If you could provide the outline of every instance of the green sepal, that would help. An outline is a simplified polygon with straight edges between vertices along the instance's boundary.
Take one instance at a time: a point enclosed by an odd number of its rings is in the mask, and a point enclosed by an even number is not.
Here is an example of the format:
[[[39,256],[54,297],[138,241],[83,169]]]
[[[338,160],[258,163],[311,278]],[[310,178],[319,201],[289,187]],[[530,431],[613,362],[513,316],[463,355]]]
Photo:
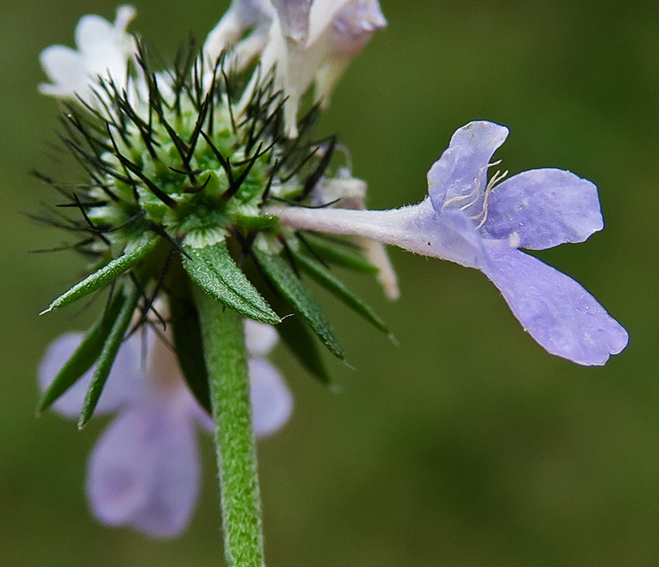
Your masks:
[[[204,248],[195,248],[183,246],[187,256],[183,258],[183,265],[191,279],[212,297],[246,317],[268,324],[277,324],[282,321],[234,262],[230,255],[225,242],[221,242]]]
[[[61,295],[52,302],[47,309],[40,314],[44,314],[72,303],[99,289],[117,278],[136,264],[152,251],[159,242],[158,236],[153,236],[142,243],[129,252],[112,260],[101,268],[96,271]]]
[[[314,298],[297,276],[287,262],[279,256],[267,254],[254,247],[252,250],[258,262],[279,292],[289,301],[296,313],[300,315],[332,353],[341,360],[345,360],[345,353],[336,336],[332,327]]]
[[[211,413],[208,373],[205,361],[199,315],[191,294],[190,286],[187,280],[182,278],[180,283],[181,287],[174,289],[170,295],[170,307],[172,336],[178,361],[186,383],[201,406]]]
[[[252,229],[263,230],[269,229],[277,225],[279,220],[279,217],[271,215],[251,216],[243,216],[241,215],[236,217],[235,221],[235,225]]]
[[[130,323],[140,297],[140,291],[135,285],[126,286],[126,296],[117,317],[112,326],[99,355],[94,373],[85,397],[80,417],[78,421],[78,428],[82,429],[93,414],[106,382],[113,364]]]
[[[107,308],[97,322],[90,328],[73,354],[58,373],[54,380],[38,402],[37,413],[41,413],[47,409],[55,402],[87,372],[98,358],[105,342],[118,316],[125,299],[121,292],[115,292]]]
[[[357,246],[350,246],[351,243],[334,240],[330,241],[305,232],[304,238],[313,249],[318,256],[324,260],[345,268],[364,273],[376,274],[381,270],[351,249],[360,250]]]
[[[307,273],[318,283],[334,295],[357,313],[363,317],[378,329],[388,334],[391,333],[385,322],[374,312],[372,308],[345,286],[346,285],[320,264],[298,252],[292,251],[295,259],[306,273]]]

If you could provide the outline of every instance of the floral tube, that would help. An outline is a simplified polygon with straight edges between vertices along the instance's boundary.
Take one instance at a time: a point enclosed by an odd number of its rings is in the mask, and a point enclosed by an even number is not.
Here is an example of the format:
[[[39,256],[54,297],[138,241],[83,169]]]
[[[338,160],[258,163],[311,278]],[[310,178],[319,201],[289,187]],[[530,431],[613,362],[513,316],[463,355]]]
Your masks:
[[[417,205],[386,211],[362,211],[332,208],[271,207],[271,212],[278,215],[281,223],[292,227],[336,234],[361,236],[428,256],[436,257],[481,270],[500,290],[517,319],[538,343],[550,353],[583,365],[603,365],[611,355],[621,352],[628,342],[627,332],[579,283],[518,249],[541,250],[569,242],[582,242],[603,226],[596,186],[570,172],[554,169],[531,170],[514,176],[495,186],[495,182],[506,175],[495,175],[488,183],[487,174],[493,152],[506,140],[508,129],[487,121],[471,123],[457,130],[447,149],[429,171],[429,197]]]

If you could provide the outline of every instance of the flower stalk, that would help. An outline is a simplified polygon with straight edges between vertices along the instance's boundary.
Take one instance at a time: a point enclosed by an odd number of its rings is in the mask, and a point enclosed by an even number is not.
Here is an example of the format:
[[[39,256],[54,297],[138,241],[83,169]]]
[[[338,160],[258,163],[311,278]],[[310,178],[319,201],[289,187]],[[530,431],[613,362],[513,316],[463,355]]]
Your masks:
[[[208,370],[212,413],[215,424],[215,440],[219,478],[226,561],[229,567],[263,567],[263,540],[262,513],[257,468],[255,439],[252,422],[246,349],[242,319],[238,313],[225,307],[199,288],[195,288],[194,295],[200,318],[206,365]]]

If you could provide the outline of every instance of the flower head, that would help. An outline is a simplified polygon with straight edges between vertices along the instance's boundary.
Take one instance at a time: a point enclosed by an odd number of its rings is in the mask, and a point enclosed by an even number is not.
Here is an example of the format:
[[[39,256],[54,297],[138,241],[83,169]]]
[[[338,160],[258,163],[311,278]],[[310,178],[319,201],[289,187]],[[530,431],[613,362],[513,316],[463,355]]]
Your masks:
[[[154,537],[172,537],[181,533],[189,523],[198,495],[201,474],[195,428],[212,431],[213,423],[211,418],[190,393],[181,375],[175,354],[151,328],[147,327],[144,336],[133,335],[124,342],[115,361],[107,384],[97,406],[97,415],[115,413],[115,417],[99,439],[89,459],[87,483],[87,496],[94,515],[105,525],[128,526]],[[292,397],[280,374],[265,357],[277,340],[273,327],[246,320],[245,325],[247,345],[250,353],[249,370],[254,432],[260,438],[273,434],[285,424],[292,412]],[[63,366],[80,344],[83,335],[71,333],[60,337],[49,346],[39,369],[40,387],[45,391]],[[66,417],[75,418],[80,413],[85,394],[93,373],[93,368],[53,404],[53,410]]]
[[[491,156],[507,137],[508,129],[487,121],[471,123],[457,130],[446,150],[428,173],[429,197],[417,205],[389,211],[358,211],[332,208],[311,210],[290,207],[273,209],[283,223],[294,227],[340,234],[356,235],[399,246],[413,252],[448,260],[483,271],[500,290],[516,317],[537,342],[551,353],[584,365],[602,365],[613,354],[621,353],[628,341],[628,334],[580,284],[537,259],[522,252],[518,248],[539,250],[570,242],[582,242],[604,226],[595,185],[567,171],[552,169],[529,170],[495,184],[506,175],[495,175],[488,182]]]

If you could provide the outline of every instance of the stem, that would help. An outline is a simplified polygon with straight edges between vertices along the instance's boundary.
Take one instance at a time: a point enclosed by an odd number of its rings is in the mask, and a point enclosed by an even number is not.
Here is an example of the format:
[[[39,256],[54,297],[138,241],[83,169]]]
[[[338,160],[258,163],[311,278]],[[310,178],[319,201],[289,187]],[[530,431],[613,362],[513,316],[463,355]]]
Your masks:
[[[209,379],[211,402],[215,424],[215,435],[226,559],[229,567],[263,567],[263,547],[262,514],[257,469],[255,442],[252,424],[247,362],[242,318],[238,313],[226,307],[195,286],[195,300],[200,317],[204,350]]]

